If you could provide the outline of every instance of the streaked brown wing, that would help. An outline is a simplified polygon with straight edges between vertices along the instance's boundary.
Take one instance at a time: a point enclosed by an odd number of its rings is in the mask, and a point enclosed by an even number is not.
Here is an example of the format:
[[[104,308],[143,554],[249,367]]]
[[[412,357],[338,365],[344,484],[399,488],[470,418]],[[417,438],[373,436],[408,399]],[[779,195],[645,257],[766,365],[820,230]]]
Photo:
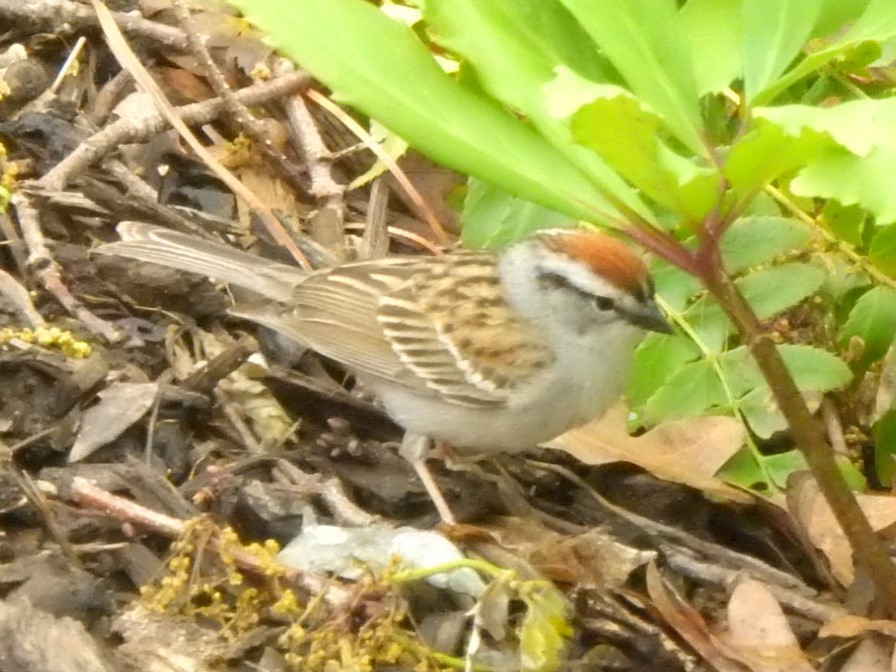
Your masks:
[[[294,291],[288,302],[281,304],[253,306],[239,305],[230,312],[274,329],[359,372],[395,381],[425,391],[429,389],[410,372],[396,354],[377,319],[380,296],[406,283],[421,263],[419,258],[394,257],[370,262],[360,262],[318,272],[308,276]]]
[[[541,335],[530,325],[519,319],[506,304],[493,259],[481,253],[460,252],[426,263],[408,282],[382,298],[378,319],[393,349],[407,368],[443,397],[458,404],[477,406],[505,405],[512,390],[552,361],[552,355]]]

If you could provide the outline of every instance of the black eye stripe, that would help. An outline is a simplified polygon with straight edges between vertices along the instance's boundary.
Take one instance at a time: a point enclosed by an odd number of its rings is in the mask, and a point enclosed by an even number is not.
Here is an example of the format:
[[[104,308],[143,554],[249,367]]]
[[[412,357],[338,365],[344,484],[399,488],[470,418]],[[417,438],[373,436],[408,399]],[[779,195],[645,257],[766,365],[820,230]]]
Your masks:
[[[614,310],[616,306],[615,302],[610,298],[602,296],[596,296],[589,292],[583,290],[575,285],[565,276],[555,273],[545,272],[538,276],[539,282],[544,286],[557,289],[561,288],[573,291],[585,299],[594,303],[598,309],[603,311]]]

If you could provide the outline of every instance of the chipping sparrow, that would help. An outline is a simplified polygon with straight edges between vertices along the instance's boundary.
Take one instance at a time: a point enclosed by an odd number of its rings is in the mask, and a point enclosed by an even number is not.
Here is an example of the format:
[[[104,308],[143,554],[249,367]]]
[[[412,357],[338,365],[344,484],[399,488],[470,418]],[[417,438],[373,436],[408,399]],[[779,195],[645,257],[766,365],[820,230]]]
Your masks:
[[[351,263],[310,273],[228,247],[143,223],[124,222],[117,227],[123,240],[98,247],[97,252],[124,256],[205,275],[246,288],[264,299],[257,304],[237,306],[231,313],[267,326],[349,367],[374,391],[391,417],[408,432],[406,448],[422,436],[443,441],[455,448],[494,453],[525,450],[601,415],[621,394],[633,353],[644,329],[668,333],[669,327],[654,302],[652,281],[643,262],[623,244],[607,236],[584,230],[544,230],[495,254],[461,250],[438,257],[395,257]],[[416,452],[409,456],[419,468],[424,454]]]

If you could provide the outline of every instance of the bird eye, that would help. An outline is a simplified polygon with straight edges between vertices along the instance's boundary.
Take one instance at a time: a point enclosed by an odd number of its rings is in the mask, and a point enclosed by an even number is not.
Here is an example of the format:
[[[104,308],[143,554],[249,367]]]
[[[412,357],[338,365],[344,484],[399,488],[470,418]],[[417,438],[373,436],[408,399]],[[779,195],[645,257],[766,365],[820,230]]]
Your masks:
[[[598,309],[602,311],[607,311],[615,309],[615,302],[611,299],[606,297],[600,296],[595,297],[595,303]]]

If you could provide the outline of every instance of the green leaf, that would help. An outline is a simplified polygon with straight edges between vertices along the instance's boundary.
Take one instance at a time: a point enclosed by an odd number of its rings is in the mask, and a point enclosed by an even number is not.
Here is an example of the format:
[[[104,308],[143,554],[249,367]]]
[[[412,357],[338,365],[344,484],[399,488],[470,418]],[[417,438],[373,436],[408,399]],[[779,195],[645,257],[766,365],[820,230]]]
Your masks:
[[[568,606],[562,594],[552,585],[545,582],[538,582],[540,589],[534,589],[535,582],[529,582],[529,587],[521,591],[520,596],[527,608],[519,633],[521,670],[528,672],[550,672],[559,669],[564,641],[571,631],[567,618]]]
[[[801,391],[811,391],[824,392],[843,387],[852,379],[852,373],[849,368],[841,359],[826,351],[811,346],[799,344],[785,344],[777,346],[788,370]],[[723,354],[720,359],[723,369],[732,382],[732,388],[736,394],[744,394],[751,389],[764,384],[764,378],[744,345]]]
[[[539,229],[550,228],[570,228],[576,226],[577,221],[569,216],[550,210],[519,198],[479,180],[471,179],[465,200],[462,215],[463,224],[462,239],[464,246],[473,249],[486,249],[499,248],[525,237]]]
[[[644,415],[646,424],[657,424],[662,421],[680,419],[697,415],[717,407],[728,408],[725,391],[719,378],[709,361],[704,359],[686,364],[678,369],[666,382],[647,402],[644,408]]]
[[[651,272],[656,288],[656,292],[665,304],[664,308],[677,313],[682,312],[693,298],[702,288],[700,281],[693,276],[662,260],[658,260],[652,264]]]
[[[800,196],[834,198],[844,205],[859,204],[874,213],[879,223],[896,222],[896,200],[892,196],[896,183],[896,175],[892,169],[896,162],[896,98],[875,100],[857,100],[826,108],[795,105],[755,109],[754,115],[775,124],[791,137],[802,137],[805,131],[826,134],[834,144],[803,168],[791,183],[791,191]]]
[[[847,343],[851,337],[861,337],[865,347],[858,365],[863,369],[883,356],[891,346],[896,335],[896,291],[888,287],[880,286],[871,289],[858,299],[841,331],[840,340],[841,344]]]
[[[896,224],[880,228],[872,240],[869,252],[869,259],[877,268],[891,277],[896,277]]]
[[[718,197],[717,177],[711,169],[699,167],[689,160],[674,153],[660,138],[662,120],[640,100],[624,89],[614,85],[588,83],[569,71],[560,71],[556,80],[546,87],[546,93],[556,93],[558,98],[588,100],[571,116],[571,128],[575,141],[595,151],[613,168],[650,198],[686,219],[698,222],[712,209]]]
[[[472,67],[483,89],[529,119],[542,136],[592,180],[595,185],[651,221],[654,216],[631,188],[598,157],[573,143],[569,127],[549,113],[550,97],[544,94],[542,87],[553,79],[558,68],[577,73],[579,77],[599,81],[618,77],[568,10],[556,0],[426,0],[424,15],[434,29],[434,38],[438,43],[463,56]]]
[[[560,0],[573,14],[611,62],[622,75],[634,94],[651,106],[664,120],[672,134],[695,153],[702,154],[703,148],[700,133],[702,127],[694,69],[684,32],[680,27],[675,0],[604,0],[597,2],[590,0]]]
[[[744,415],[751,428],[758,435],[764,437],[787,426],[757,364],[744,345],[718,355],[716,359],[722,378],[708,359],[687,364],[669,379],[645,404],[645,419],[649,424],[702,414],[710,410],[731,409],[728,393]],[[799,390],[823,392],[842,387],[852,379],[852,373],[844,362],[830,353],[810,346],[788,344],[777,347]]]
[[[830,140],[824,134],[807,129],[797,135],[789,134],[776,124],[760,119],[755,120],[752,128],[731,147],[723,165],[723,171],[734,193],[742,203],[748,204],[756,197],[756,193],[764,188],[773,180],[805,165],[830,146]]]
[[[797,304],[818,291],[825,279],[825,274],[817,267],[801,263],[791,263],[760,269],[736,280],[735,284],[760,319],[766,319]],[[720,353],[726,346],[730,332],[730,325],[727,317],[718,304],[709,297],[701,297],[684,312],[683,317],[700,340],[704,348],[710,353]]]
[[[689,338],[677,335],[665,336],[650,334],[644,340],[636,351],[626,391],[626,397],[634,409],[639,409],[675,374],[685,365],[697,359],[701,352]]]
[[[863,244],[863,236],[868,215],[864,210],[857,206],[844,206],[834,200],[824,203],[823,214],[823,224],[839,239],[848,243],[853,246],[858,247]]]
[[[878,478],[883,485],[891,487],[896,473],[896,409],[890,409],[873,426],[872,431],[874,442],[875,462]]]
[[[816,27],[822,35],[836,29],[858,16],[847,31],[824,47],[809,54],[791,70],[767,88],[753,101],[755,105],[766,104],[799,80],[837,58],[845,58],[850,51],[861,49],[864,43],[869,41],[885,42],[896,36],[896,12],[893,12],[892,0],[827,0],[825,7]]]
[[[741,77],[743,69],[743,51],[731,45],[741,45],[743,41],[743,27],[742,0],[689,0],[679,11],[680,22],[690,44],[698,94],[718,93]]]
[[[869,4],[869,0],[825,0],[812,35],[825,36],[835,32],[848,23],[853,21],[864,13]]]
[[[824,0],[743,0],[744,57],[744,85],[746,100],[755,104],[761,93],[777,80],[787,67],[801,51],[818,19]]]
[[[760,319],[767,319],[780,312],[797,304],[817,292],[825,280],[825,273],[818,267],[802,263],[788,263],[758,270],[740,279],[736,283],[741,292]]]
[[[734,222],[724,235],[720,243],[720,247],[726,270],[733,275],[751,267],[766,263],[779,256],[803,248],[811,235],[809,227],[799,220],[781,217],[756,216],[754,217],[743,217]]]
[[[762,459],[767,472],[771,475],[775,484],[782,489],[786,487],[788,479],[793,473],[808,470],[808,465],[802,453],[796,450],[767,456]],[[860,472],[845,457],[837,456],[837,465],[841,474],[847,482],[851,489],[861,491],[867,489],[867,482]]]
[[[467,89],[444,73],[411,29],[385,16],[377,7],[362,0],[303,0],[299,6],[291,0],[234,0],[234,4],[267,33],[276,46],[333,89],[340,99],[380,120],[385,126],[437,161],[490,182],[554,210],[591,221],[613,219],[619,215],[614,207],[598,193],[592,182],[559,151],[497,103]]]

